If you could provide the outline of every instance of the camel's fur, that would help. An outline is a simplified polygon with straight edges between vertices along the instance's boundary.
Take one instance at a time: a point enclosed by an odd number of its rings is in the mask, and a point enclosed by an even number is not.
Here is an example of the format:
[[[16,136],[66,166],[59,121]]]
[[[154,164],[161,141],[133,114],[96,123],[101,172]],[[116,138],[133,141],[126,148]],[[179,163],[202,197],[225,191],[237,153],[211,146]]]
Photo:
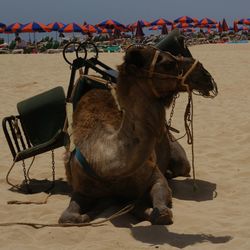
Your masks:
[[[126,55],[123,64],[119,66],[119,75],[117,89],[117,98],[123,111],[119,112],[112,96],[106,90],[94,89],[85,94],[79,102],[73,116],[73,137],[75,145],[85,157],[99,178],[92,178],[83,170],[77,159],[68,152],[65,163],[69,179],[73,189],[73,193],[69,207],[65,210],[60,219],[60,223],[75,222],[85,222],[96,216],[92,209],[98,199],[113,197],[118,197],[125,200],[141,200],[137,204],[134,214],[139,218],[150,221],[154,224],[172,224],[172,213],[170,209],[172,202],[171,191],[164,175],[168,166],[171,149],[180,151],[179,147],[174,144],[169,145],[165,124],[165,107],[170,105],[174,94],[180,91],[186,91],[184,87],[179,85],[179,80],[170,77],[166,79],[154,76],[149,80],[148,73],[155,51],[151,48],[131,48]],[[193,59],[178,60],[168,53],[160,53],[153,71],[164,74],[177,75],[182,71],[186,72],[191,66],[194,61]],[[212,88],[210,77],[202,71],[202,67],[199,63],[188,78],[191,87],[199,90],[208,91]],[[174,174],[188,174],[189,170],[186,169]],[[157,91],[159,96],[154,95]]]

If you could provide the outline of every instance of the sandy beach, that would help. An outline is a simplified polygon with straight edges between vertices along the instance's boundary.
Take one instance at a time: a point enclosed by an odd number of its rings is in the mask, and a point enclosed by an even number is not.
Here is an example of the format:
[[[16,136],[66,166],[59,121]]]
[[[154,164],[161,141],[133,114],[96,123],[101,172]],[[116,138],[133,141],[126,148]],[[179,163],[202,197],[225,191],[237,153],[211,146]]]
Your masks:
[[[169,182],[173,191],[173,204],[174,224],[169,226],[152,226],[148,221],[138,222],[131,216],[127,214],[110,222],[105,222],[103,226],[93,227],[86,227],[58,228],[48,227],[36,229],[29,226],[19,225],[0,227],[0,249],[23,249],[27,250],[42,249],[93,249],[97,250],[124,249],[210,249],[245,250],[250,249],[250,218],[249,214],[250,200],[250,183],[248,179],[250,175],[250,118],[249,114],[250,106],[249,89],[250,69],[250,43],[246,44],[226,44],[202,45],[190,47],[193,56],[201,62],[213,76],[218,85],[219,95],[214,99],[208,99],[198,96],[194,96],[194,132],[195,166],[198,190],[194,193],[192,179],[177,178]],[[0,55],[0,108],[1,120],[6,116],[17,114],[16,103],[22,100],[57,86],[63,86],[66,92],[70,76],[70,68],[64,61],[61,54],[24,54],[22,55]],[[41,205],[11,205],[6,203],[11,200],[29,201],[41,201],[46,197],[46,193],[41,192],[30,195],[10,190],[10,186],[5,181],[6,174],[12,162],[12,158],[2,130],[0,128],[0,169],[0,223],[16,222],[57,223],[58,218],[69,202],[62,157],[63,147],[55,151],[56,163],[56,176],[57,184],[54,195],[50,197],[47,204]],[[39,155],[30,171],[30,177],[40,180],[47,178],[51,181],[51,162],[50,153]],[[172,125],[184,132],[183,115],[187,99],[187,94],[182,94],[177,102],[176,110]],[[100,60],[113,67],[122,63],[123,53],[106,53],[100,55]],[[23,180],[22,163],[17,163],[10,177],[12,182],[18,184]],[[185,138],[180,140],[191,161],[191,149]],[[105,218],[120,208],[113,207],[101,213],[100,218]]]

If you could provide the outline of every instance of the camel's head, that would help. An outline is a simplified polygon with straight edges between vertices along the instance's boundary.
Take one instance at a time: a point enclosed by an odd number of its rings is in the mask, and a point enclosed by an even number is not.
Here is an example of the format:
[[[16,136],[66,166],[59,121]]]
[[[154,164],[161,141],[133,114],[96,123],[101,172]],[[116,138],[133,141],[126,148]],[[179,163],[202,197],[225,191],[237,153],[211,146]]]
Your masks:
[[[127,50],[123,64],[119,67],[120,75],[128,75],[143,82],[145,88],[151,88],[151,93],[158,97],[164,97],[171,92],[190,91],[198,92],[200,94],[209,97],[216,96],[217,92],[217,87],[215,82],[209,72],[204,68],[200,62],[190,57],[177,57],[167,52],[161,51],[149,46],[132,46]],[[213,96],[209,93],[213,91]]]

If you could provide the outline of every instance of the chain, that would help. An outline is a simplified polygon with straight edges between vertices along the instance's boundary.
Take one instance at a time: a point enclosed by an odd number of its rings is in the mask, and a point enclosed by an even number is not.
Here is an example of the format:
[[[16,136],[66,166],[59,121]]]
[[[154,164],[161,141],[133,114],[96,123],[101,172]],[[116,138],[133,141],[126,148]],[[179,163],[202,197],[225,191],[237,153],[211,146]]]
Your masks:
[[[175,106],[176,104],[176,100],[179,96],[179,93],[173,96],[172,106],[170,114],[169,119],[167,122],[166,126],[167,128],[167,132],[171,141],[174,141],[175,140],[171,133],[170,134],[170,130],[174,130],[172,131],[177,132],[179,131],[171,127],[172,120],[174,113]]]
[[[52,174],[53,184],[55,181],[55,161],[54,150],[50,151],[52,152]]]
[[[172,120],[173,114],[174,116],[174,112],[176,101],[176,100],[179,96],[179,94],[175,94],[177,95],[174,95],[172,105],[172,109],[171,110],[169,119],[167,123],[168,127],[171,127]]]
[[[29,183],[26,169],[25,162],[26,161],[22,160],[22,164],[24,176],[24,180],[27,188],[27,190],[30,194],[30,190],[31,191],[29,187]]]

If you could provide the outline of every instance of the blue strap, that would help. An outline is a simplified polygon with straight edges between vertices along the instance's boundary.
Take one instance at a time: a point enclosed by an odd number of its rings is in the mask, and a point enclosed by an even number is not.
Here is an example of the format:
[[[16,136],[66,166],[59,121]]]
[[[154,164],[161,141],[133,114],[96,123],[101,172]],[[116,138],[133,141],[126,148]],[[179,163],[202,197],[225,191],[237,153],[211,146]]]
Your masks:
[[[87,173],[90,177],[100,179],[100,177],[99,177],[83,155],[78,148],[75,148],[75,151],[72,153],[74,153],[76,158],[79,162],[86,174]]]

